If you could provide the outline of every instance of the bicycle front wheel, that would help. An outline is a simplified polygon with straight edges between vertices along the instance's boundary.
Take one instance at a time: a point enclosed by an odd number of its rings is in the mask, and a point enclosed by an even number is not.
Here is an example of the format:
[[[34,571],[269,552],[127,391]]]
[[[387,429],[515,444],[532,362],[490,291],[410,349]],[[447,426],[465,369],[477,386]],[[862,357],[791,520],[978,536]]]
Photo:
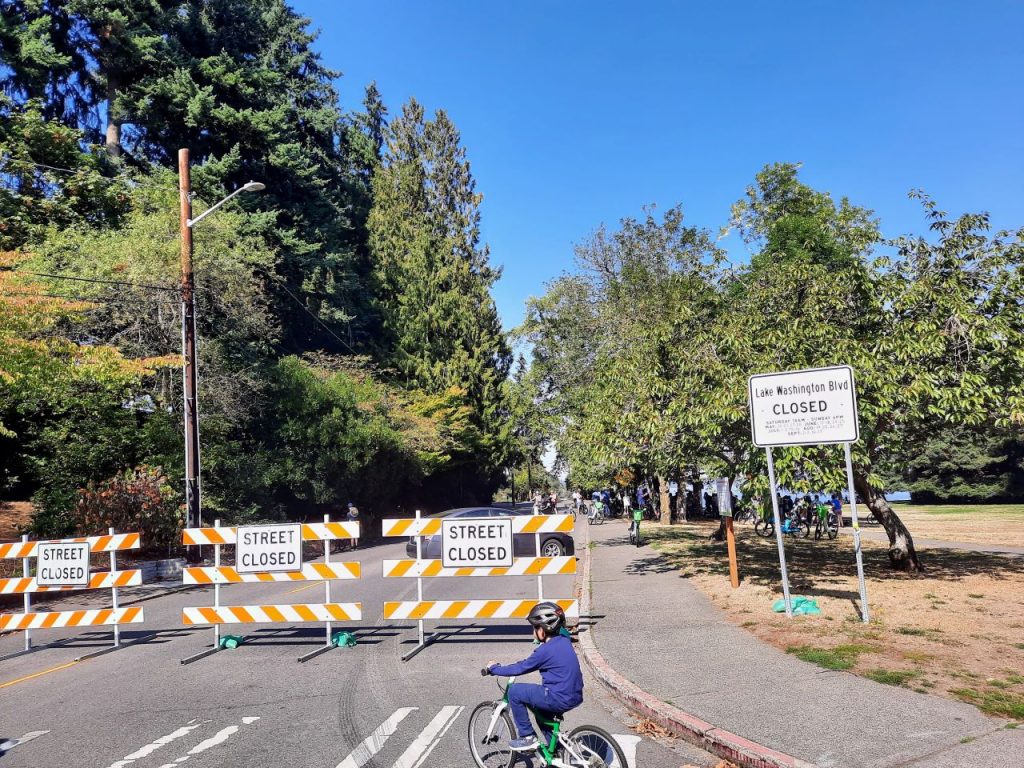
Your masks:
[[[496,702],[483,702],[474,709],[470,717],[468,727],[468,737],[470,751],[478,768],[510,768],[515,754],[511,750],[509,744],[515,733],[512,721],[507,706],[500,712],[496,712]]]
[[[561,760],[574,768],[628,768],[625,756],[617,742],[604,730],[595,726],[580,726],[570,733],[561,751]]]
[[[839,528],[838,521],[834,515],[829,517],[827,523],[827,534],[829,539],[834,539],[837,537]]]

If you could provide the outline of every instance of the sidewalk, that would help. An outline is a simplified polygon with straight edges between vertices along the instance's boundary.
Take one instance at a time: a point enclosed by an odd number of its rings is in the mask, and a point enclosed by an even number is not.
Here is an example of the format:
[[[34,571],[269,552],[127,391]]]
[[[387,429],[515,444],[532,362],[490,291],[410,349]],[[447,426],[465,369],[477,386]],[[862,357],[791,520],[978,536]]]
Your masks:
[[[1024,750],[1024,729],[1006,730],[1005,721],[987,717],[970,705],[880,684],[843,672],[829,671],[805,662],[765,644],[727,620],[701,593],[663,564],[655,549],[628,545],[625,525],[615,522],[588,528],[592,544],[583,563],[582,627],[586,629],[588,616],[594,618],[590,631],[581,632],[581,650],[596,676],[627,702],[683,736],[746,766],[817,766],[821,768],[952,768],[956,767],[1019,768]]]

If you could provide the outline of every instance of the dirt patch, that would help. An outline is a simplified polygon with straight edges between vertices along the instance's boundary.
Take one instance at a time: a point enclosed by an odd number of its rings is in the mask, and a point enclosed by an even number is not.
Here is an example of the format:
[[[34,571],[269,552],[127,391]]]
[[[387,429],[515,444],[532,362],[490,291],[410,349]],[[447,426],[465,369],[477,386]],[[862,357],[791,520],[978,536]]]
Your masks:
[[[28,526],[31,517],[32,507],[30,502],[0,501],[0,541],[12,541],[20,538],[22,531]]]
[[[674,567],[713,600],[733,621],[774,646],[829,668],[845,669],[877,681],[968,701],[991,713],[1024,721],[1024,557],[938,549],[920,551],[926,574],[920,578],[891,570],[883,543],[865,542],[863,551],[872,621],[866,625],[860,621],[858,588],[852,540],[843,536],[834,541],[787,538],[786,547],[792,594],[815,598],[822,615],[788,618],[772,611],[772,604],[782,595],[776,539],[762,539],[747,525],[736,525],[741,587],[730,588],[725,544],[707,541],[718,524],[697,522],[668,527],[648,524],[649,538],[666,560],[651,567]]]

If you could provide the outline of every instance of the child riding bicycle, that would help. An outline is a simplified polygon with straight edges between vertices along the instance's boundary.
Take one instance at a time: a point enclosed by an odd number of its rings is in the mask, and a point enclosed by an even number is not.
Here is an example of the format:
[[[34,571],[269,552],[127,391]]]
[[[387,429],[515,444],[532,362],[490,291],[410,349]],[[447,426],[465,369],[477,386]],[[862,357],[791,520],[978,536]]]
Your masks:
[[[542,684],[515,683],[508,688],[508,701],[518,736],[508,744],[512,751],[522,752],[536,749],[538,744],[529,715],[529,708],[548,714],[560,715],[580,705],[583,700],[583,681],[581,669],[569,638],[560,633],[565,624],[565,612],[556,604],[542,601],[532,608],[527,618],[534,630],[534,637],[540,644],[528,658],[514,664],[502,665],[492,660],[486,665],[489,675],[516,676],[540,670]]]

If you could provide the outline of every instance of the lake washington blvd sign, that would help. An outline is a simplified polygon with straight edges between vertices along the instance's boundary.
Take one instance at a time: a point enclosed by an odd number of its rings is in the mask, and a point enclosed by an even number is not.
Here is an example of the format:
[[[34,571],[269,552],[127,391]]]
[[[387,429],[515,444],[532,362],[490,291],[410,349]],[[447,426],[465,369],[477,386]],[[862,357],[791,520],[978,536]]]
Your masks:
[[[859,438],[859,429],[853,371],[848,365],[832,367],[753,375],[749,379],[749,400],[753,443],[759,447],[829,444],[856,442]]]
[[[236,550],[236,570],[241,573],[268,572],[290,572],[302,570],[302,541],[300,524],[278,524],[273,525],[242,526],[237,529]]]
[[[442,521],[442,566],[446,568],[453,567],[511,567],[513,563],[513,538],[512,521],[509,517],[499,519],[448,519]]]

